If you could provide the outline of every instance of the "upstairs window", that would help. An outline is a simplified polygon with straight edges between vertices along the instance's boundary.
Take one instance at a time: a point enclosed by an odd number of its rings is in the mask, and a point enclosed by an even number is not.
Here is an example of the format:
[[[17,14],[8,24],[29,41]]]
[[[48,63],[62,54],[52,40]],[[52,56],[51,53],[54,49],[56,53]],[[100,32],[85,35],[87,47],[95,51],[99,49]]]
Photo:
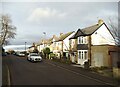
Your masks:
[[[87,44],[87,37],[80,36],[79,38],[78,36],[78,44]]]

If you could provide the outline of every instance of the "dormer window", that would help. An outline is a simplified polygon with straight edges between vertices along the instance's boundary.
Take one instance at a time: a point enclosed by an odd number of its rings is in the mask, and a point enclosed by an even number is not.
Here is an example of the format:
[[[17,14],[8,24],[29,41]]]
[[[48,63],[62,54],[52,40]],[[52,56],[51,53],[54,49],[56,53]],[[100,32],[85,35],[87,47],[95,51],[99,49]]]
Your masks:
[[[78,44],[87,44],[87,37],[80,36],[79,38],[78,36]]]

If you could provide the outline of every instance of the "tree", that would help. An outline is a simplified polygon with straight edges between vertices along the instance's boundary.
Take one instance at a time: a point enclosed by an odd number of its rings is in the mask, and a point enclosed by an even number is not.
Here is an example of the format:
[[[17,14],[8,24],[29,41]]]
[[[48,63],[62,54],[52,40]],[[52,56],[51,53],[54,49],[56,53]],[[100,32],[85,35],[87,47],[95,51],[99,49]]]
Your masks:
[[[50,53],[50,48],[46,47],[47,48],[43,49],[43,52],[45,56],[45,58],[49,58],[48,57]]]
[[[120,31],[119,26],[120,28],[120,24],[119,21],[120,23],[120,18],[116,17],[113,18],[111,17],[110,16],[108,24],[111,32],[112,32],[112,33],[114,37],[114,41],[116,46],[120,46]]]
[[[9,39],[14,38],[15,38],[16,32],[15,34],[16,30],[16,28],[13,24],[12,26],[12,21],[9,15],[0,15],[0,44],[1,46],[5,45],[9,43]]]

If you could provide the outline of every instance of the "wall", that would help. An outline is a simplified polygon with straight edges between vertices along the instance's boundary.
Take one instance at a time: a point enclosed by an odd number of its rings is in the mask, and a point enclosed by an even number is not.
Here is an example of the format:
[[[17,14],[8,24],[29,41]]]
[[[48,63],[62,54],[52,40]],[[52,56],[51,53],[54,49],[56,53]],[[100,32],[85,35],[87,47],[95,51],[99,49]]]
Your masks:
[[[115,45],[114,39],[104,24],[98,29],[98,30],[91,35],[92,45],[103,45],[104,44]]]
[[[70,47],[69,42],[69,38],[72,37],[75,33],[74,31],[73,33],[63,40],[63,52],[68,52],[68,51]]]
[[[91,66],[95,66],[100,67],[102,66],[111,67],[112,64],[111,63],[110,54],[109,56],[108,47],[110,46],[92,46],[91,49]],[[98,61],[97,62],[97,60],[98,60]]]
[[[40,45],[40,51],[41,53],[44,47],[44,45]]]
[[[77,61],[77,39],[70,39],[69,42],[70,46],[69,50],[70,48],[70,61],[74,63],[78,62]]]

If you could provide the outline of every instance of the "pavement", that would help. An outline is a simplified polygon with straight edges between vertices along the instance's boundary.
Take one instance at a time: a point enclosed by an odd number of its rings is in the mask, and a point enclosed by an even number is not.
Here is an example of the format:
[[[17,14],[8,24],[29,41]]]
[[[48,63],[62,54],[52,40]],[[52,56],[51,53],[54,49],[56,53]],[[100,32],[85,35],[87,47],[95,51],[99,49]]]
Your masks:
[[[84,66],[76,64],[64,64],[59,62],[55,62],[51,60],[45,60],[48,61],[50,63],[55,64],[57,67],[57,65],[61,67],[72,71],[78,73],[84,77],[85,77],[96,80],[96,81],[103,82],[106,84],[111,85],[115,85],[116,86],[120,85],[120,84],[117,80],[116,82],[116,79],[112,79],[114,78],[104,76],[96,72],[89,70],[83,68]],[[87,76],[86,77],[86,75],[87,75]]]

